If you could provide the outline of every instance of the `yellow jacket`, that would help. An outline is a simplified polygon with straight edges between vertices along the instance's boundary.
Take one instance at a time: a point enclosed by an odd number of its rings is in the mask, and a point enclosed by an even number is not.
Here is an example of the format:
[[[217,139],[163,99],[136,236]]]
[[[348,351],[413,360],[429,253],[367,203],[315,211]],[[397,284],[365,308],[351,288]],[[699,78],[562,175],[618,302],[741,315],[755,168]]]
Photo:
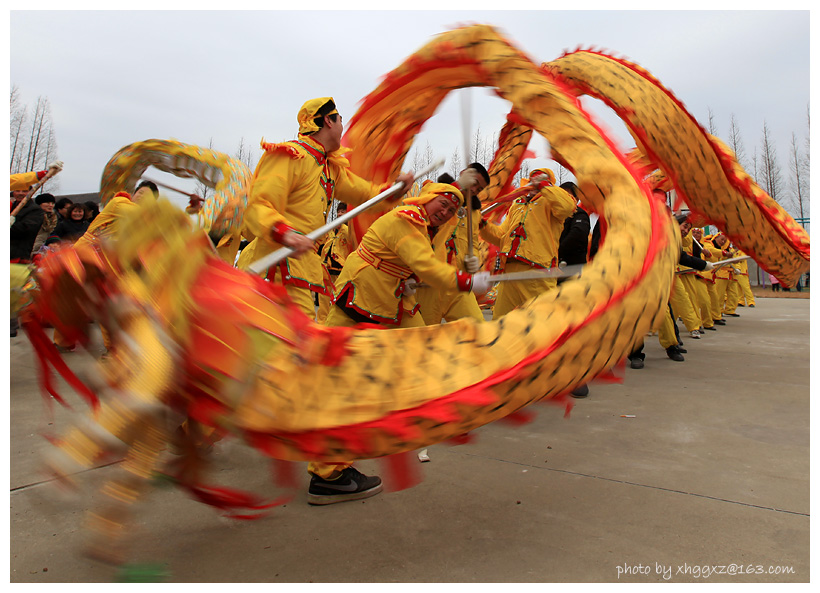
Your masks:
[[[336,151],[327,156],[321,144],[307,136],[300,135],[297,140],[278,144],[262,143],[264,151],[253,176],[247,208],[244,215],[242,235],[253,239],[240,256],[237,267],[245,269],[255,261],[281,247],[281,239],[289,229],[306,234],[324,225],[328,206],[334,198],[353,206],[360,205],[390,185],[377,186],[349,172],[349,162]],[[289,258],[278,264],[284,284],[292,284],[328,295],[324,285],[321,258],[319,254],[309,252],[298,258]]]
[[[526,197],[515,200],[502,224],[498,225],[483,223],[480,237],[500,248],[504,261],[518,261],[537,268],[545,268],[556,267],[559,241],[565,219],[575,211],[576,201],[568,192],[558,187],[542,184],[537,195],[528,201]]]
[[[460,270],[464,269],[463,262],[468,250],[468,229],[466,216],[461,218],[456,215],[440,227],[433,240],[433,247],[437,257]],[[473,218],[473,234],[474,254],[478,256],[480,240],[480,226],[482,217],[480,210],[471,210]]]
[[[726,250],[721,250],[718,246],[714,244],[713,239],[705,240],[703,246],[711,251],[712,255],[710,258],[705,258],[712,263],[731,258],[736,257],[735,251],[727,244]],[[714,280],[720,279],[724,279],[728,280],[732,279],[731,265],[724,265],[713,271],[712,276]]]
[[[350,231],[347,224],[342,224],[336,231],[325,243],[321,253],[323,264],[332,275],[338,275],[342,268],[351,250],[351,242],[349,236]]]
[[[426,211],[421,205],[403,205],[383,215],[372,224],[362,239],[359,247],[348,256],[336,284],[336,290],[333,301],[341,300],[341,304],[376,322],[398,326],[404,313],[415,314],[418,308],[415,296],[403,296],[405,281],[412,276],[440,290],[460,289],[465,291],[470,289],[471,276],[459,271],[437,258],[432,248]]]
[[[29,187],[37,183],[40,178],[45,172],[33,172],[29,172],[10,175],[10,191],[17,191],[28,190]]]
[[[102,238],[109,238],[116,239],[118,234],[120,220],[129,213],[139,208],[139,205],[131,201],[130,196],[124,192],[118,192],[105,206],[94,219],[86,231],[75,243],[75,247],[91,244]]]

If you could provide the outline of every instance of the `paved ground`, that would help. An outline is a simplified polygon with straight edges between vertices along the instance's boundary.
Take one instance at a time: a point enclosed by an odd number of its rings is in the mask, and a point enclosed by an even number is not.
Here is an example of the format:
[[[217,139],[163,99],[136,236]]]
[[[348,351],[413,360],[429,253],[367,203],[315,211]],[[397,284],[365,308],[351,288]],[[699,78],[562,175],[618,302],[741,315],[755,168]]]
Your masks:
[[[491,425],[478,431],[475,445],[430,447],[431,462],[419,466],[426,479],[413,489],[328,507],[308,507],[304,492],[263,520],[233,523],[176,491],[158,490],[139,509],[139,523],[133,535],[133,562],[162,564],[171,582],[809,582],[809,543],[809,300],[760,298],[755,309],[739,309],[742,316],[700,340],[685,339],[688,350],[684,364],[669,360],[654,338],[648,338],[646,368],[627,371],[624,384],[592,384],[589,398],[577,401],[569,419],[553,406],[540,406],[537,420],[525,426]],[[36,384],[34,361],[26,337],[11,339],[10,582],[102,582],[115,580],[115,570],[82,557],[82,517],[110,468],[86,471],[87,499],[57,504],[46,496],[47,485],[38,484],[37,461],[47,445],[38,432],[49,425]],[[216,448],[214,482],[274,495],[266,462],[238,443],[227,443]],[[57,410],[54,425],[65,428],[69,416]],[[379,472],[381,465],[376,461],[361,463],[362,470]],[[80,354],[65,355],[73,367],[81,364]]]

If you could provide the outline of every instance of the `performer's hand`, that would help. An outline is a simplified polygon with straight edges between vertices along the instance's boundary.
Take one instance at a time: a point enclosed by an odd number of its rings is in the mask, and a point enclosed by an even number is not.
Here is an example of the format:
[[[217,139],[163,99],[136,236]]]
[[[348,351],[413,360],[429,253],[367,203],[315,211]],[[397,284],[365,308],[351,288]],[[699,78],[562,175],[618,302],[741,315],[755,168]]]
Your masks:
[[[706,257],[710,257],[712,256],[711,251],[707,249],[703,249],[702,252],[702,254]]]
[[[461,172],[457,182],[462,191],[472,191],[479,183],[479,173],[474,169],[468,168]]]
[[[314,242],[306,236],[294,231],[288,231],[284,236],[282,242],[284,246],[288,247],[294,251],[294,256],[300,256],[310,251],[313,251],[313,246]]]
[[[407,279],[404,284],[404,287],[402,292],[403,296],[409,297],[415,294],[419,285],[417,281],[413,279]]]
[[[55,175],[62,170],[64,166],[64,162],[57,160],[59,161],[55,161],[48,165],[48,169],[47,176],[51,177]]]
[[[714,269],[715,269],[714,263],[706,261],[706,268],[705,266],[704,271],[710,271]]]
[[[480,261],[478,257],[474,255],[465,255],[464,261],[465,271],[470,274],[476,274],[480,269]]]
[[[16,217],[13,215],[11,215],[10,218],[10,227],[11,225],[12,227],[16,220]]]
[[[395,183],[402,183],[403,185],[401,189],[392,196],[389,200],[392,201],[398,201],[403,195],[409,191],[413,184],[415,175],[413,171],[409,171],[409,172],[401,174],[396,178]]]
[[[490,289],[492,282],[489,280],[490,272],[485,271],[477,273],[472,276],[471,291],[475,294],[480,295],[486,293]]]

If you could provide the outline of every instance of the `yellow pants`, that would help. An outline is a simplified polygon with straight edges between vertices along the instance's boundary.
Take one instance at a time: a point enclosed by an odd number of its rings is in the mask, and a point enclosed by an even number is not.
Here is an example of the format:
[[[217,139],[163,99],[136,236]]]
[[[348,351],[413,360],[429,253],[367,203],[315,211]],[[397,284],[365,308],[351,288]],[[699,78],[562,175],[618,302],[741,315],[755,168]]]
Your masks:
[[[520,306],[535,297],[543,293],[556,288],[558,279],[552,278],[547,279],[527,280],[500,283],[496,300],[493,310],[493,320],[497,320],[505,315],[510,311]],[[534,270],[530,266],[517,262],[511,262],[506,265],[504,273],[511,273]]]
[[[718,300],[717,291],[717,287],[716,282],[706,282],[706,286],[710,301],[711,312],[713,320],[717,320],[721,319],[721,305]]]
[[[720,278],[716,278],[716,295],[718,307],[718,311],[722,311],[726,313],[734,313],[737,306],[737,301],[735,294],[737,283],[728,279]],[[730,304],[734,301],[734,305]]]
[[[680,275],[676,273],[673,287],[670,295],[670,299],[674,315],[682,319],[687,330],[691,332],[698,329],[701,324],[700,318],[696,313],[689,298]]]
[[[427,325],[433,325],[441,323],[442,318],[449,322],[468,317],[473,318],[480,322],[484,322],[484,317],[478,304],[474,293],[454,290],[442,291],[430,286],[417,289],[416,298],[420,308],[417,315],[421,315]]]
[[[738,282],[742,293],[742,297],[745,301],[745,306],[750,306],[755,304],[755,301],[753,293],[751,289],[749,277],[746,275],[739,275],[738,278]]]
[[[698,278],[693,274],[685,274],[681,279],[688,294],[695,310],[701,320],[701,325],[707,328],[715,325],[712,318],[711,303],[710,298],[704,281]]]
[[[736,312],[742,293],[739,283],[736,278],[730,281],[727,290],[725,312],[732,314]]]
[[[667,302],[666,314],[662,318],[661,324],[658,328],[658,333],[660,345],[665,349],[678,344],[677,338],[675,334],[674,325],[674,321],[669,311],[669,306]]]

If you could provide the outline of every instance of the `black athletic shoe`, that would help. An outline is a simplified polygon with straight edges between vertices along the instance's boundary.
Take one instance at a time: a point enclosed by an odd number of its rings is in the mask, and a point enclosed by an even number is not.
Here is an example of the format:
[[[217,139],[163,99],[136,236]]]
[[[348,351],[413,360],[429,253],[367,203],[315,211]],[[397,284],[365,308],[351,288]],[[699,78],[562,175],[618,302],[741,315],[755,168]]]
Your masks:
[[[685,354],[689,351],[682,346],[678,346],[677,349],[679,353]]]
[[[633,369],[640,369],[644,368],[644,360],[640,358],[634,358],[630,360],[630,367]]]
[[[750,303],[749,308],[755,308],[755,304],[751,304]]]
[[[733,317],[740,317],[740,315],[736,313],[726,313],[724,314]]]
[[[575,398],[583,398],[587,397],[589,393],[589,389],[587,385],[581,385],[576,388],[571,392],[571,396]]]
[[[718,320],[713,320],[714,324],[719,325],[726,325],[726,324],[725,320],[721,319],[716,319]]]
[[[312,505],[324,505],[367,498],[382,492],[382,482],[378,476],[366,476],[352,467],[347,467],[336,479],[324,479],[312,474],[308,494],[308,503]]]
[[[681,362],[685,360],[683,356],[677,347],[672,346],[666,349],[667,354],[670,359]]]
[[[709,326],[711,327],[705,327],[706,330],[715,331],[716,331],[716,328],[713,326]]]

